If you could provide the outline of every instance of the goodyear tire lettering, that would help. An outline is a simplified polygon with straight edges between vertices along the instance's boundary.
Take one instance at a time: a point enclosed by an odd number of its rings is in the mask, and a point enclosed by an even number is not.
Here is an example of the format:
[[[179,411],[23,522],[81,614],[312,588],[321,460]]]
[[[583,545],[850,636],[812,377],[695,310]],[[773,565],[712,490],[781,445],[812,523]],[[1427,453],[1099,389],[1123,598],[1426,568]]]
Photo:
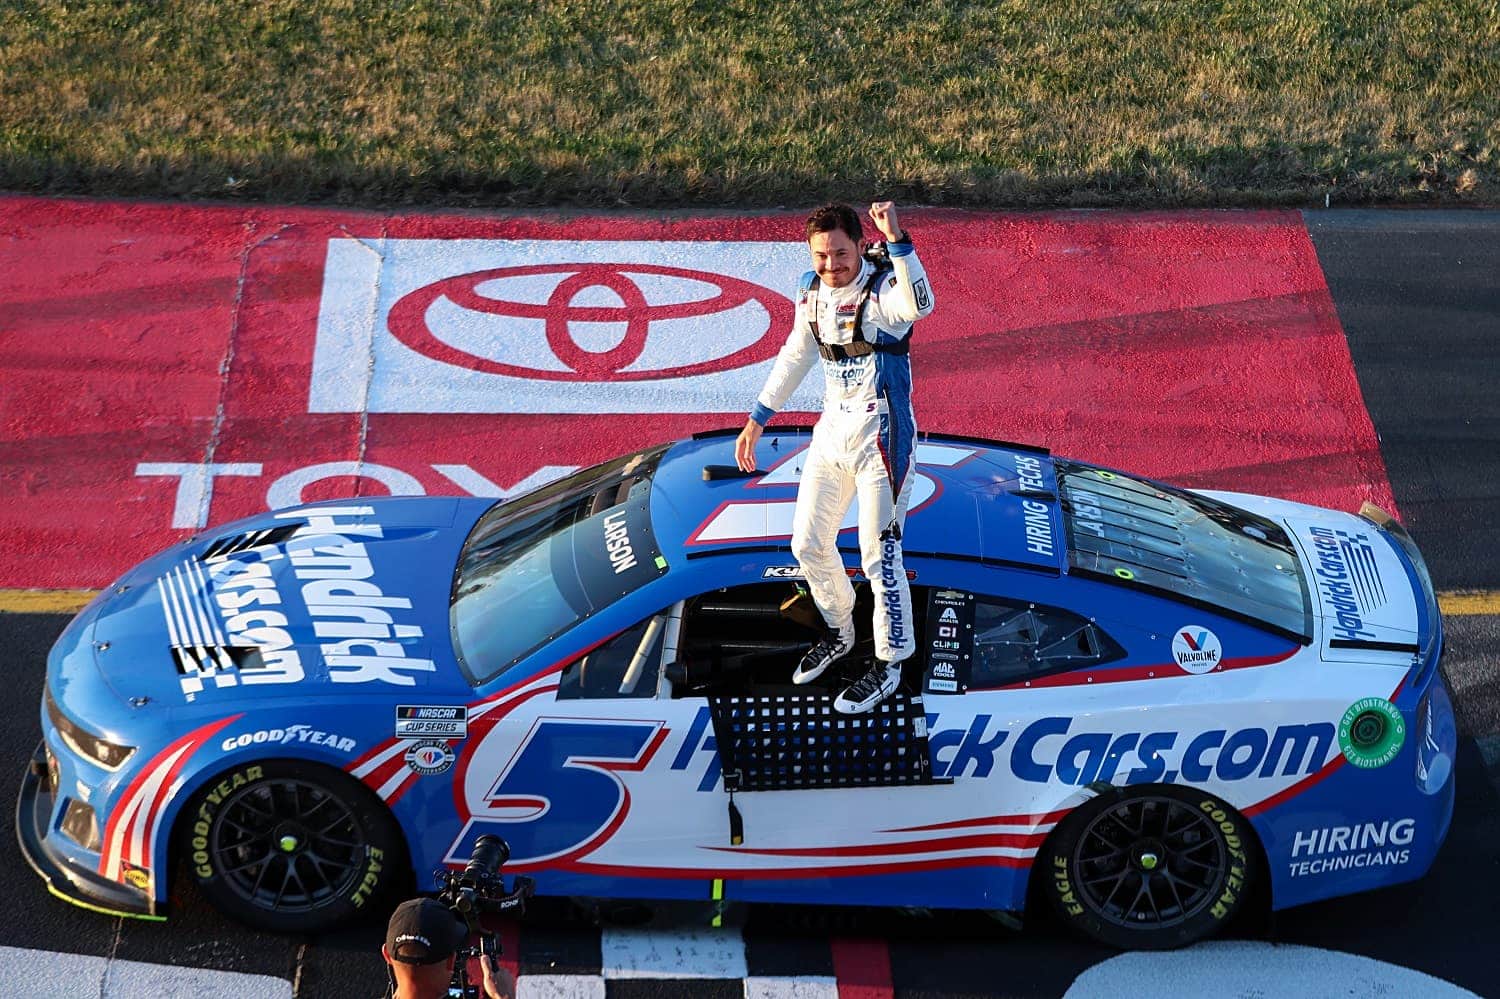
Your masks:
[[[1231,806],[1205,792],[1168,783],[1105,786],[1058,821],[1038,852],[1035,876],[1046,879],[1038,884],[1063,922],[1076,931],[1105,944],[1124,949],[1167,949],[1189,945],[1216,933],[1235,916],[1254,893],[1258,869],[1251,852],[1254,835]],[[1128,875],[1147,893],[1165,892],[1164,883],[1187,884],[1192,892],[1177,898],[1178,913],[1168,920],[1157,908],[1124,904],[1107,890]],[[1197,830],[1192,839],[1175,842],[1168,838],[1157,839],[1118,822],[1118,815],[1148,815],[1200,815],[1203,820],[1177,821],[1179,830]],[[1181,850],[1213,849],[1199,854],[1201,874],[1184,883],[1176,874]],[[1096,846],[1101,829],[1112,829],[1113,855],[1100,855]],[[1124,860],[1106,862],[1108,856],[1124,856]],[[1115,841],[1122,829],[1129,835]]]
[[[192,827],[192,836],[189,842],[191,849],[191,861],[194,872],[201,881],[214,877],[208,850],[208,836],[219,805],[233,791],[263,778],[263,767],[251,765],[224,778],[208,792],[197,812],[197,820]]]
[[[230,916],[260,928],[297,933],[321,933],[348,921],[357,913],[381,909],[409,861],[399,827],[381,801],[361,785],[335,769],[304,761],[274,760],[219,774],[190,798],[176,831],[176,840],[206,898]],[[220,851],[237,840],[220,828],[221,822],[235,815],[244,789],[259,797],[265,793],[254,786],[268,780],[272,791],[284,781],[312,788],[339,804],[355,840],[341,859],[336,890],[309,905],[304,902],[293,908],[282,908],[278,899],[248,897],[235,882],[236,869],[221,869]],[[286,851],[299,849],[293,836]],[[274,795],[270,799],[272,812],[278,812]]]
[[[1217,827],[1224,836],[1227,849],[1234,861],[1227,874],[1224,889],[1209,911],[1216,920],[1224,920],[1235,910],[1245,883],[1245,865],[1246,859],[1237,827],[1226,810],[1216,800],[1204,800],[1199,807]]]

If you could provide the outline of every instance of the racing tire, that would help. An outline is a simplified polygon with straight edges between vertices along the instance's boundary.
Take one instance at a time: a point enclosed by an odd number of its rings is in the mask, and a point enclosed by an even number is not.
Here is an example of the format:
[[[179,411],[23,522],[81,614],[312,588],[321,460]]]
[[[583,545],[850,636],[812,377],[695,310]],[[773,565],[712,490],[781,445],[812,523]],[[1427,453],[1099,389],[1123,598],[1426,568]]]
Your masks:
[[[239,765],[216,776],[192,795],[179,818],[179,850],[203,895],[220,911],[249,926],[285,933],[318,933],[366,916],[387,918],[393,893],[410,879],[410,867],[401,830],[382,802],[364,786],[332,768],[295,760],[270,760]]]
[[[1184,947],[1213,935],[1237,914],[1254,887],[1256,869],[1248,822],[1235,810],[1210,793],[1168,784],[1124,788],[1112,787],[1076,808],[1055,828],[1036,857],[1042,891],[1065,924],[1089,938],[1119,949],[1162,950]]]

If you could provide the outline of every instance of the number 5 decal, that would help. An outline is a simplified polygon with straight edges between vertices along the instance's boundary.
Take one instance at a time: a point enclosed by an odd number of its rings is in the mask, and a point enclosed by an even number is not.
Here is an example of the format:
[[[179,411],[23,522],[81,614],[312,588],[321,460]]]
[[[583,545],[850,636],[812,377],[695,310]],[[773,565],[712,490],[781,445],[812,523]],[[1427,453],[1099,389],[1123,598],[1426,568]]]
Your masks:
[[[785,496],[751,500],[737,499],[721,504],[683,543],[688,546],[786,539],[791,537],[796,494],[790,492]],[[975,449],[932,443],[918,443],[915,452],[917,468],[909,504],[909,518],[937,495],[938,483],[932,476],[922,471],[922,466],[954,467],[975,456]],[[803,456],[807,449],[803,448],[784,459],[757,481],[744,486],[745,490],[779,487],[796,487],[799,483]],[[841,531],[857,528],[858,504],[857,499],[850,507],[840,527]]]
[[[538,718],[498,778],[487,785],[479,761],[494,757],[484,744],[477,748],[463,784],[471,818],[445,859],[460,864],[470,857],[474,840],[485,834],[501,835],[511,848],[510,867],[574,858],[587,853],[613,833],[625,819],[630,806],[629,791],[616,773],[643,771],[668,733],[662,721]],[[499,725],[483,741],[490,745],[508,735]]]

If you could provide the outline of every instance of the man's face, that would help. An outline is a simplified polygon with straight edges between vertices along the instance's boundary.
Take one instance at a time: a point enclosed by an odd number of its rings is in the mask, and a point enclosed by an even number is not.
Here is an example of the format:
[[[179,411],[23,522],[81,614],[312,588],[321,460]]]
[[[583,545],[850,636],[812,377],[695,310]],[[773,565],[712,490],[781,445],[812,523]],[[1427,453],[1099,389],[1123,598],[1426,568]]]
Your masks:
[[[846,286],[855,280],[860,271],[863,241],[857,244],[842,229],[815,233],[808,240],[814,270],[826,286],[837,288]]]

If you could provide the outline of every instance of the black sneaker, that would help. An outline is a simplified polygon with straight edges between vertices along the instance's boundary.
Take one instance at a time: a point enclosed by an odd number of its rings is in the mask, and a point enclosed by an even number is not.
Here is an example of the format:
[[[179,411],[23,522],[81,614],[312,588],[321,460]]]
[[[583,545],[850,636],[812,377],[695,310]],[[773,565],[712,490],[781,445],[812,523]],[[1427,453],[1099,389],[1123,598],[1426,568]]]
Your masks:
[[[850,653],[853,648],[853,642],[837,632],[830,632],[813,645],[803,658],[793,673],[792,682],[799,685],[808,683],[820,676],[832,664]]]
[[[897,690],[900,684],[902,672],[900,663],[887,663],[877,659],[871,669],[845,690],[839,694],[834,703],[835,710],[844,714],[866,713]]]

